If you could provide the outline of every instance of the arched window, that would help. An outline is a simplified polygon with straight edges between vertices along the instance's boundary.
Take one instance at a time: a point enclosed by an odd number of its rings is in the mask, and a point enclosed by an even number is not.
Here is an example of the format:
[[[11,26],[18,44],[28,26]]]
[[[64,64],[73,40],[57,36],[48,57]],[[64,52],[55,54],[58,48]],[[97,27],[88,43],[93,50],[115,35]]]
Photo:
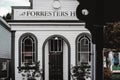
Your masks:
[[[91,59],[91,55],[90,57],[91,51],[91,38],[89,34],[85,33],[84,33],[80,35],[79,35],[77,39],[77,64],[85,63],[89,63]]]
[[[20,48],[19,52],[20,51],[19,57],[20,55],[19,60],[20,61],[19,64],[21,66],[22,66],[26,64],[30,65],[34,64],[37,60],[37,41],[36,37],[32,34],[31,33],[27,33],[23,35],[22,35],[19,42],[20,44],[19,43],[20,47],[19,50]]]

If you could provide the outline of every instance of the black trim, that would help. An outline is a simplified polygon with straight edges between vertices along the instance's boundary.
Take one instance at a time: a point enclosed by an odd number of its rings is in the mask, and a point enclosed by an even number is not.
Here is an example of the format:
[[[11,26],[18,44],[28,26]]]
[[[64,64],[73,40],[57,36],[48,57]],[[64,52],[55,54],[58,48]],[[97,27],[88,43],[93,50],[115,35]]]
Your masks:
[[[76,20],[7,20],[7,22],[13,22],[22,23],[26,23],[30,22],[28,23],[34,22],[38,23],[36,22],[41,22],[48,23],[46,22],[53,23],[57,23],[55,22],[59,23],[63,22],[61,23],[67,23],[65,22],[70,23],[86,23],[84,21]]]
[[[2,21],[0,19],[0,25],[2,26],[10,32],[11,32],[11,29],[7,26],[9,25],[7,25]],[[7,22],[6,21],[6,23],[7,23]]]
[[[33,8],[33,0],[29,0],[31,9]]]
[[[12,80],[15,80],[15,31],[12,31],[11,34],[11,65],[12,63],[11,67],[12,71],[11,69],[12,73],[11,71]]]
[[[17,64],[19,64],[18,68],[20,69],[18,70],[22,69],[21,62],[21,41],[25,36],[29,36],[29,35],[35,38],[36,44],[36,58],[35,60],[37,63],[38,59],[38,48],[37,50],[38,46],[38,42],[37,38],[34,34],[30,33],[24,33],[24,35],[23,33],[19,39],[19,47],[18,45],[19,52],[19,56],[18,54],[19,59],[19,63]],[[23,69],[24,69],[24,68],[23,67]]]
[[[86,26],[83,24],[44,24],[46,23],[42,24],[31,24],[27,23],[29,24],[13,24],[11,25],[18,26],[29,26],[27,27],[32,26],[44,26],[42,27],[47,26],[56,26],[57,29],[57,27],[62,26]],[[58,25],[59,25],[60,26],[58,26]]]
[[[91,39],[92,41],[92,36],[88,33],[81,33],[76,37],[75,44],[76,42],[75,47],[76,47],[75,52],[76,55],[75,56],[76,62],[75,63],[77,66],[78,60],[77,54],[78,56],[77,51],[77,40],[78,40],[80,36],[85,35],[88,37],[89,37],[89,38],[92,43]]]
[[[43,80],[45,80],[45,74],[44,76],[45,72],[45,46],[48,41],[52,38],[55,37],[59,37],[63,39],[63,41],[65,41],[68,47],[68,80],[70,80],[70,74],[71,74],[70,70],[71,64],[70,66],[71,60],[71,49],[69,41],[63,36],[61,35],[53,35],[49,37],[44,41],[42,49],[43,51],[43,55],[42,53],[43,57],[43,61],[42,59],[43,63],[43,67],[42,65],[43,69]]]

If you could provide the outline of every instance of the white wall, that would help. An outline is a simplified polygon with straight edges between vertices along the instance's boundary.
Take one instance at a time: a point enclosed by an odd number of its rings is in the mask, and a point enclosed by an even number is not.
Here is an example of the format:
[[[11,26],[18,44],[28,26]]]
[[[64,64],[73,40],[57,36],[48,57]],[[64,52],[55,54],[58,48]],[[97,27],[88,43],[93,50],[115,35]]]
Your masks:
[[[32,28],[32,26],[27,26],[27,25],[25,26],[12,26],[13,31],[14,30],[17,30],[15,34],[15,78],[16,80],[19,79],[17,80],[21,79],[21,74],[18,73],[18,67],[17,69],[18,65],[19,54],[18,50],[19,52],[19,47],[18,43],[19,39],[20,38],[22,34],[27,33],[31,33],[35,35],[37,37],[38,41],[38,61],[40,61],[41,69],[42,67],[42,52],[43,54],[42,50],[43,44],[45,40],[49,37],[53,35],[61,35],[63,36],[69,41],[71,49],[71,54],[70,52],[71,57],[71,61],[70,66],[72,65],[73,66],[75,65],[76,57],[75,59],[76,53],[75,54],[76,50],[75,52],[76,43],[75,43],[77,36],[81,33],[89,33],[89,31],[88,30],[83,27],[85,26],[58,26],[60,25],[56,26],[41,26],[39,25],[34,27],[34,24]],[[68,67],[67,68],[68,62],[67,64],[68,60],[67,62],[68,58],[67,60],[67,54],[65,54],[63,58],[64,58],[63,60],[65,61],[63,65],[64,65],[63,67],[64,69],[63,68],[64,72],[63,70],[64,73],[63,74],[67,75],[62,77],[65,77],[62,79],[66,80],[67,78],[66,76],[68,76],[68,70],[64,70],[67,69]],[[49,80],[48,75],[49,77],[48,73],[50,72],[46,71],[45,72],[45,76],[46,74],[45,78],[46,76],[45,80]],[[49,63],[48,62],[47,59],[48,61],[47,55],[49,55],[45,53],[45,64]],[[45,69],[48,69],[48,67],[46,64]],[[67,46],[66,49],[67,51]],[[64,52],[66,52],[65,50]],[[66,55],[66,59],[65,57]]]

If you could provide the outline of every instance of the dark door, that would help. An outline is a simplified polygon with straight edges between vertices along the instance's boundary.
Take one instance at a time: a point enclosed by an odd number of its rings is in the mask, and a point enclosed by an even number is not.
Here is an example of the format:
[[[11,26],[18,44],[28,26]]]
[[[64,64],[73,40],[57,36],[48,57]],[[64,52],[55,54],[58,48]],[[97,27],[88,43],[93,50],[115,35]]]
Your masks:
[[[49,42],[49,80],[63,80],[63,42],[61,38],[56,37],[52,38]]]

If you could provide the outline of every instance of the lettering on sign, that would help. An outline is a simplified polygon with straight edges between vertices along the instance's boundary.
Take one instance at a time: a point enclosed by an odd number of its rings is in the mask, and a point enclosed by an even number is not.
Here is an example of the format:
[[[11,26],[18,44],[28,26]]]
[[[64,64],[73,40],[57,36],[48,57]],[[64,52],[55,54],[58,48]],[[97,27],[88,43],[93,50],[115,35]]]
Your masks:
[[[62,17],[67,16],[76,16],[76,12],[74,11],[25,11],[21,13],[20,16],[35,16],[44,17],[48,17],[52,16],[53,17],[57,17],[58,15],[58,17],[62,16],[60,17],[64,16]]]

